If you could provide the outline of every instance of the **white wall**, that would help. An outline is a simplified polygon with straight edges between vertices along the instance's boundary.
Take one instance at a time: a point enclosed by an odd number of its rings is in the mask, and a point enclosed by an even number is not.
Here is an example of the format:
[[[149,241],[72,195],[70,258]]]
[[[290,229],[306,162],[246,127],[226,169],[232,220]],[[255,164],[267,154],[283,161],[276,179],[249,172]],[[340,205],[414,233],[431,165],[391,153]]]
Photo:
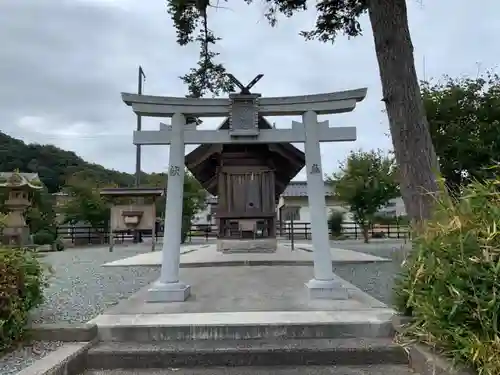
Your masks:
[[[296,207],[300,207],[300,220],[294,221],[297,223],[311,223],[311,213],[309,209],[307,197],[281,197],[276,210],[278,211],[281,206]],[[352,214],[349,212],[331,197],[326,197],[326,204],[325,209],[328,216],[332,210],[340,211],[345,213],[344,220],[346,223],[353,222]],[[216,223],[215,217],[212,214],[211,221],[206,220],[211,211],[211,205],[207,204],[205,208],[197,213],[193,221],[193,225],[215,225]],[[381,210],[381,212],[385,212],[392,215],[406,215],[404,204],[402,198],[398,198],[391,200],[389,206]],[[282,222],[287,223],[288,221],[283,219]],[[353,224],[346,224],[352,227]]]
[[[192,225],[215,225],[216,221],[213,215],[211,216],[210,220],[206,220],[211,213],[211,205],[207,204],[204,209],[197,212],[193,220],[192,221]]]
[[[351,213],[346,211],[345,208],[342,207],[338,205],[326,205],[325,209],[327,216],[329,216],[331,211],[333,210],[346,213],[344,215],[344,219],[347,223],[348,222],[352,221],[352,217]],[[311,217],[312,215],[309,206],[304,206],[300,207],[300,220],[294,222],[298,222],[309,223],[311,222]],[[290,221],[285,221],[288,222]]]
[[[406,211],[404,203],[401,197],[397,197],[399,198],[392,199],[386,207],[381,209],[380,212],[390,214],[396,216],[404,216],[406,215]]]
[[[282,206],[295,207],[300,207],[300,219],[293,221],[299,223],[311,223],[311,213],[309,209],[307,197],[281,197],[278,208]],[[344,212],[344,222],[352,222],[354,221],[351,213],[344,207],[337,202],[332,197],[327,197],[325,209],[328,216],[332,210]],[[401,197],[391,200],[388,206],[379,211],[397,216],[406,215],[405,206]],[[284,220],[283,218],[282,222],[288,222],[291,220]]]

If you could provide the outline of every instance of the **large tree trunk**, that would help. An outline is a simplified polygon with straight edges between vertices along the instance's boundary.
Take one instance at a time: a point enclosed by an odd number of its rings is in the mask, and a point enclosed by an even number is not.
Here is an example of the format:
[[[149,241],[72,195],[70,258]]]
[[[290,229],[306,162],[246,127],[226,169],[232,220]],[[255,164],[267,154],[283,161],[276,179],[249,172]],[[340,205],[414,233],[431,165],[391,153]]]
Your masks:
[[[383,92],[383,100],[386,106],[396,159],[400,168],[400,185],[408,216],[417,223],[430,217],[432,211],[433,199],[429,193],[435,193],[438,189],[436,175],[439,171],[436,155],[432,142],[415,68],[413,53],[413,47],[409,30],[405,0],[369,0],[369,14],[373,32]]]

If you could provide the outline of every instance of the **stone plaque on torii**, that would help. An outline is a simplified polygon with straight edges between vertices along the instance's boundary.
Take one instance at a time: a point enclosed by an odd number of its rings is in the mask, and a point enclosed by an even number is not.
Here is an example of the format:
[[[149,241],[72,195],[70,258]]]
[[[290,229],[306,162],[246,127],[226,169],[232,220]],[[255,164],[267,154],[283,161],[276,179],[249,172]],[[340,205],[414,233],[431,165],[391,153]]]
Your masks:
[[[229,110],[229,119],[230,137],[256,137],[259,135],[258,120],[258,101],[261,96],[260,94],[251,94],[250,89],[263,77],[263,73],[258,75],[246,86],[245,86],[231,74],[228,74],[229,79],[238,87],[241,89],[240,93],[232,93],[228,96],[231,102]]]
[[[314,278],[306,284],[312,298],[326,298],[343,299],[347,298],[347,290],[338,281],[332,271],[325,199],[325,190],[321,165],[320,142],[356,141],[356,127],[329,127],[328,121],[318,122],[317,115],[349,112],[355,109],[357,103],[363,100],[367,92],[366,88],[330,93],[298,96],[276,97],[263,97],[259,94],[250,94],[250,89],[263,75],[258,75],[247,87],[230,75],[231,80],[241,89],[241,93],[233,93],[227,98],[202,98],[164,97],[122,93],[122,99],[137,114],[143,116],[172,118],[171,125],[161,124],[159,130],[134,131],[134,145],[170,145],[169,158],[169,171],[176,171],[169,175],[167,192],[165,233],[164,234],[161,277],[150,290],[148,297],[149,301],[183,301],[190,295],[190,287],[179,280],[180,242],[182,219],[182,203],[183,193],[185,144],[209,144],[232,145],[298,143],[304,143],[309,207],[311,212],[311,227],[313,244]],[[229,117],[230,125],[229,129],[207,130],[197,130],[195,124],[186,124],[186,117]],[[291,129],[258,128],[258,117],[302,115],[302,122],[293,121]]]

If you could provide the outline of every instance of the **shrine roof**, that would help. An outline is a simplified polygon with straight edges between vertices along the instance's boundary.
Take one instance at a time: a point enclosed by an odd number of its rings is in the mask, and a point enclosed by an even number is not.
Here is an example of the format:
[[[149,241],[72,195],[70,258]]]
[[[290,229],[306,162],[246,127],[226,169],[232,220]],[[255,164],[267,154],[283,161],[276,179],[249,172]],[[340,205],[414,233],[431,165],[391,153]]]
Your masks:
[[[209,192],[214,195],[217,194],[215,185],[210,188],[204,185],[216,174],[216,167],[210,160],[212,155],[220,153],[222,149],[222,145],[215,145],[205,144],[199,146],[185,157],[185,164],[188,169]],[[270,152],[281,162],[279,168],[276,168],[276,178],[284,188],[300,171],[305,166],[305,156],[303,152],[289,143],[268,144]],[[260,129],[270,129],[274,127],[263,117],[259,116],[258,125]],[[229,118],[226,118],[218,128],[220,130],[224,130],[229,129]],[[283,192],[278,189],[276,193],[280,194]]]

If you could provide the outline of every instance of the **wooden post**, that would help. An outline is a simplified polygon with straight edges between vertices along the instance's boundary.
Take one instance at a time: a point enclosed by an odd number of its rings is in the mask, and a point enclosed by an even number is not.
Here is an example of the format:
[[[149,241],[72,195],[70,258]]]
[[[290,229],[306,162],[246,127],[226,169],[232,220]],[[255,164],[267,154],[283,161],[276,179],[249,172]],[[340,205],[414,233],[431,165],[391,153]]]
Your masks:
[[[112,224],[111,219],[110,217],[109,228],[109,252],[113,252],[114,244],[114,236]]]
[[[153,197],[153,201],[152,210],[153,216],[152,235],[152,240],[151,251],[153,252],[155,251],[156,239],[156,208],[155,203],[156,199],[154,198]]]

